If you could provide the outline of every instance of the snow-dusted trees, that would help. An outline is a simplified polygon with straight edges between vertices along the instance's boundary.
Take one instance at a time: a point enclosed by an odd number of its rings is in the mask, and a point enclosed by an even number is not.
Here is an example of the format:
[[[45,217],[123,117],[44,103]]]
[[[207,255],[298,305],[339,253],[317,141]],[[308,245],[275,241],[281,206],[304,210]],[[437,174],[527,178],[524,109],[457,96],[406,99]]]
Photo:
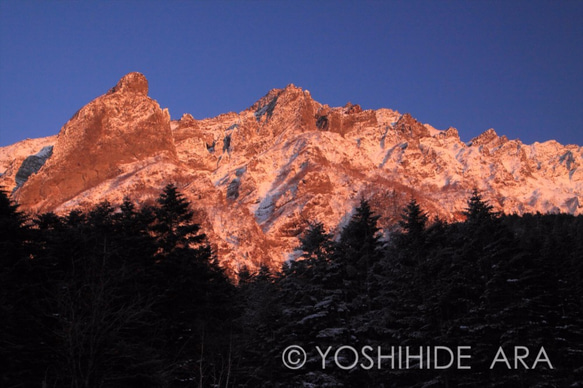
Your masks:
[[[498,216],[476,191],[469,200],[466,221],[448,224],[436,220],[429,224],[422,208],[414,200],[404,209],[400,232],[389,241],[380,241],[377,220],[366,201],[361,202],[335,240],[320,222],[308,223],[299,240],[300,258],[286,264],[279,274],[265,267],[254,273],[242,268],[237,289],[226,279],[193,219],[188,203],[175,187],[168,186],[154,206],[137,209],[128,199],[118,208],[105,202],[86,212],[72,212],[64,217],[49,213],[28,221],[6,195],[0,193],[0,245],[2,251],[0,271],[0,356],[2,385],[13,386],[133,387],[170,387],[203,386],[229,387],[344,386],[381,387],[388,382],[395,386],[534,386],[543,382],[549,386],[570,386],[583,379],[583,357],[575,345],[583,342],[583,216],[558,215]],[[456,369],[396,369],[381,360],[381,368],[363,369],[363,357],[349,371],[338,367],[333,357],[337,349],[346,345],[355,348],[400,346],[418,350],[420,346],[471,346],[470,372]],[[524,361],[530,367],[539,348],[543,345],[554,369],[544,363],[527,370],[514,354],[514,346],[528,346],[532,356]],[[284,367],[281,353],[288,345],[300,345],[306,350],[306,362],[299,370]],[[489,369],[499,347],[504,348],[510,366],[518,365],[518,371],[502,362]],[[354,353],[347,351],[341,354],[341,365],[353,365]]]
[[[497,386],[532,385],[544,381],[558,386],[567,385],[582,378],[583,371],[575,366],[583,360],[569,344],[581,342],[581,267],[582,217],[556,215],[515,217],[501,216],[475,190],[468,202],[467,221],[449,224],[436,219],[430,224],[425,213],[416,201],[411,201],[403,212],[400,233],[382,247],[378,238],[375,216],[364,201],[358,206],[336,242],[332,243],[320,223],[312,223],[300,237],[302,258],[290,263],[273,283],[270,311],[277,311],[270,318],[271,344],[277,348],[267,358],[273,361],[263,370],[267,380],[255,379],[258,386],[296,385],[313,386],[381,386],[388,381],[397,386]],[[348,371],[337,367],[330,353],[322,367],[322,355],[314,350],[316,345],[323,349],[349,345],[355,348],[396,345],[418,350],[420,346],[471,346],[472,353],[466,364],[471,366],[471,373],[453,368],[441,370],[393,369],[386,362],[382,368],[364,369],[357,363]],[[489,368],[500,346],[507,352],[509,365],[515,365],[514,346],[529,346],[532,354],[543,346],[549,353],[555,369],[540,365],[535,369],[510,370],[499,365]],[[297,371],[283,367],[278,357],[289,344],[299,344],[307,350],[307,363]],[[354,360],[350,351],[342,355],[343,365],[351,365]],[[526,362],[531,366],[535,355]]]

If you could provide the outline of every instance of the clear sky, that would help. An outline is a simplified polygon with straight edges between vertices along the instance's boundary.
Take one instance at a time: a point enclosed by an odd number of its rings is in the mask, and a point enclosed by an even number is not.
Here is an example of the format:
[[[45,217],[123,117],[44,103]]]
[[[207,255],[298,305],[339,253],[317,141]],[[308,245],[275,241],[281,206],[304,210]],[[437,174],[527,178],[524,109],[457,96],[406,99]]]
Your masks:
[[[583,1],[362,1],[57,1],[0,1],[0,147],[25,139],[55,134],[79,108],[111,88],[126,72],[141,71],[149,80],[150,96],[169,109],[173,120],[188,112],[198,119],[245,109],[273,88],[281,88],[291,83],[309,90],[316,101],[339,107],[349,101],[360,104],[365,109],[392,108],[440,129],[456,126],[465,142],[489,128],[527,143],[551,139],[583,146]]]

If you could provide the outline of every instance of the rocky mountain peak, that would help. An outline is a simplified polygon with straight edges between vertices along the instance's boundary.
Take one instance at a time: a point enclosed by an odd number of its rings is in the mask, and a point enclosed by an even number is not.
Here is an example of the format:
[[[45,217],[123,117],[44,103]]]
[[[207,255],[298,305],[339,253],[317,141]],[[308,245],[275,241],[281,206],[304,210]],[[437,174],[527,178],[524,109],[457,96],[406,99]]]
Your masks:
[[[424,137],[429,137],[430,135],[429,130],[425,126],[415,119],[408,113],[405,113],[398,121],[395,125],[395,129],[399,132],[406,136],[414,139],[418,139]]]
[[[36,174],[30,174],[27,181],[16,193],[16,198],[23,206],[40,211],[51,209],[102,182],[119,174],[125,164],[143,161],[156,155],[164,155],[169,158],[176,158],[176,152],[170,127],[170,117],[167,110],[162,110],[157,102],[147,96],[148,86],[146,78],[141,73],[130,73],[122,78],[109,92],[95,99],[83,107],[64,125],[59,134],[52,154]]]
[[[145,76],[138,72],[132,72],[122,77],[118,82],[107,94],[120,93],[132,93],[141,94],[147,96],[148,94],[148,82]]]
[[[494,129],[490,128],[476,137],[471,140],[469,144],[476,146],[487,144],[499,138],[498,137],[498,136]]]
[[[450,127],[442,133],[442,136],[446,138],[453,138],[459,141],[460,140],[458,131],[457,129],[453,127]]]
[[[479,147],[482,151],[486,153],[509,142],[508,138],[505,136],[498,136],[494,129],[490,128],[481,134],[471,140],[468,144],[470,146]],[[520,143],[519,141],[516,142]]]
[[[363,111],[360,105],[351,103],[352,102],[348,102],[343,108],[344,112],[347,114],[355,114],[360,113]]]
[[[81,108],[63,127],[57,138],[38,139],[0,148],[0,185],[11,191],[25,212],[54,211],[62,214],[77,208],[89,207],[104,200],[118,205],[126,195],[137,203],[151,202],[166,184],[175,183],[190,201],[218,257],[235,272],[243,264],[252,268],[264,263],[276,267],[293,255],[306,220],[318,220],[335,232],[340,230],[361,198],[370,200],[372,209],[381,216],[378,224],[387,232],[400,218],[401,210],[413,196],[432,215],[450,221],[459,219],[473,188],[477,187],[497,210],[508,213],[541,212],[583,213],[583,150],[578,146],[564,146],[554,141],[526,145],[488,130],[465,145],[454,127],[443,131],[418,121],[410,115],[387,109],[365,110],[354,103],[334,108],[314,100],[308,91],[294,85],[272,90],[246,110],[198,120],[187,114],[171,123],[168,112],[147,96],[147,80],[140,73],[125,75],[110,91]]]

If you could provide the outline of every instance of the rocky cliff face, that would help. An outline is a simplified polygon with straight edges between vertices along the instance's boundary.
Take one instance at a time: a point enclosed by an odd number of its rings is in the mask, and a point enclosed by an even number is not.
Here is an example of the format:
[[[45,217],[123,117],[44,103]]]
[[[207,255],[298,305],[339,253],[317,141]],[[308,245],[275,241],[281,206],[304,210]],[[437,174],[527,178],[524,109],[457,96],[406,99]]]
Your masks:
[[[52,155],[38,173],[31,176],[15,195],[16,200],[25,208],[36,211],[45,211],[50,210],[101,183],[120,174],[123,165],[143,160],[156,155],[162,155],[170,159],[175,159],[176,153],[170,127],[170,117],[167,110],[163,111],[156,102],[148,97],[148,85],[145,77],[138,73],[132,73],[125,76],[106,94],[97,98],[78,111],[62,128],[57,138]]]
[[[477,187],[496,209],[505,212],[563,212],[581,214],[583,207],[583,150],[577,145],[564,146],[554,141],[529,145],[498,135],[491,129],[467,143],[462,142],[455,127],[442,131],[420,123],[411,116],[387,109],[367,110],[350,103],[342,107],[331,107],[316,102],[308,91],[291,85],[271,91],[245,111],[199,120],[185,114],[180,120],[171,121],[168,112],[147,96],[147,82],[143,74],[133,73],[126,76],[112,89],[83,108],[64,126],[56,140],[41,142],[35,147],[25,142],[26,153],[16,145],[0,149],[0,170],[6,170],[0,182],[11,190],[15,187],[14,174],[26,156],[37,153],[42,147],[55,144],[52,156],[16,190],[14,196],[26,210],[64,212],[106,200],[119,204],[125,195],[141,203],[151,201],[166,183],[175,183],[192,202],[220,259],[235,272],[242,263],[252,267],[265,262],[275,266],[293,255],[306,220],[322,220],[330,229],[338,230],[349,217],[353,208],[361,198],[368,199],[381,217],[381,224],[388,232],[398,219],[403,206],[414,196],[431,214],[450,220],[459,218],[472,189]]]

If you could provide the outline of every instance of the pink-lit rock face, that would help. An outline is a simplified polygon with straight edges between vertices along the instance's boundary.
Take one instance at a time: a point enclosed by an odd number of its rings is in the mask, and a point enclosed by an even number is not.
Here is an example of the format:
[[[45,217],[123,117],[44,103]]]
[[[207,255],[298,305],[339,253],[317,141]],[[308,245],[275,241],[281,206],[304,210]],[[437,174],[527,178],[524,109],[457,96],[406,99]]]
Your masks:
[[[158,103],[147,96],[148,86],[146,78],[141,73],[132,73],[123,77],[114,88],[104,95],[97,98],[79,110],[62,128],[54,146],[53,154],[38,173],[31,176],[24,186],[17,192],[16,197],[23,207],[36,211],[50,210],[98,184],[119,174],[121,165],[146,159],[151,156],[163,154],[169,158],[175,158],[176,154],[170,127],[170,117],[167,111],[160,109]]]
[[[123,76],[120,80],[107,94],[119,93],[128,94],[134,93],[139,94],[146,96],[148,95],[148,82],[145,76],[138,72],[133,72]]]
[[[53,154],[37,174],[31,176],[14,195],[25,210],[66,212],[79,207],[85,208],[104,200],[118,205],[126,195],[141,203],[152,201],[167,183],[174,183],[190,200],[220,260],[234,271],[244,264],[253,267],[264,262],[276,266],[292,255],[306,220],[318,220],[337,232],[342,227],[361,198],[369,199],[374,210],[381,215],[381,226],[387,230],[399,220],[402,209],[413,196],[429,214],[448,220],[459,219],[473,188],[477,187],[496,210],[512,213],[559,211],[580,214],[583,208],[583,153],[580,146],[560,144],[552,141],[530,145],[501,136],[491,129],[467,143],[462,142],[456,129],[439,130],[390,109],[367,110],[353,104],[332,108],[314,100],[309,92],[293,85],[271,91],[246,110],[201,120],[185,115],[179,120],[171,121],[168,112],[147,96],[147,82],[143,74],[133,73],[124,77],[109,93],[96,99],[80,110],[62,129],[56,141],[22,142],[24,152],[16,145],[0,149],[0,169],[15,171],[28,155],[37,153],[45,146],[54,144]],[[12,191],[14,179],[5,174],[5,185]]]

